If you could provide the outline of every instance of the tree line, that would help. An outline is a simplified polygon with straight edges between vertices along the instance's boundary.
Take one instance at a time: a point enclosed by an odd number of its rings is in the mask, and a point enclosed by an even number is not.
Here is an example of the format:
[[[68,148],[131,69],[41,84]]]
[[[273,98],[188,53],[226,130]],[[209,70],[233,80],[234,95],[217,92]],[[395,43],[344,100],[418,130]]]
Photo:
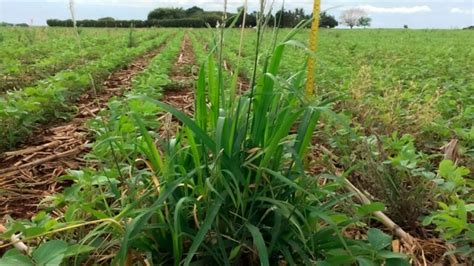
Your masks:
[[[178,8],[158,8],[151,11],[148,15],[147,20],[117,20],[111,17],[107,17],[95,20],[77,20],[76,23],[79,27],[134,27],[140,28],[149,27],[192,27],[196,28],[207,27],[216,27],[222,19],[223,13],[218,11],[206,11],[199,7],[195,6],[188,9]],[[272,15],[268,19],[268,24],[274,26],[285,28],[290,28],[295,26],[303,20],[311,19],[313,14],[306,14],[302,8],[297,8],[294,10],[281,10]],[[320,27],[331,28],[338,26],[338,22],[335,17],[323,11],[320,15]],[[70,19],[67,20],[47,19],[47,25],[53,27],[72,27],[74,22]],[[246,14],[245,27],[255,27],[257,23],[258,12],[254,11]],[[237,13],[228,13],[227,16],[231,18],[235,18],[235,26],[240,28],[243,24],[243,8],[239,8]]]
[[[28,27],[30,26],[26,23],[22,23],[16,24],[4,22],[0,22],[0,27]]]

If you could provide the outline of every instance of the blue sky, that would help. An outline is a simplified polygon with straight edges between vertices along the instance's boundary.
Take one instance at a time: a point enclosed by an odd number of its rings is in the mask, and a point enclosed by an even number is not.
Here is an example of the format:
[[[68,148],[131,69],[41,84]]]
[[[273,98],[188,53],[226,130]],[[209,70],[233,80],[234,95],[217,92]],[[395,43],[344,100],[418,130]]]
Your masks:
[[[342,10],[353,7],[358,7],[366,10],[373,19],[372,26],[376,27],[399,28],[406,24],[413,28],[460,28],[474,24],[474,0],[434,0],[430,1],[414,0],[385,1],[365,0],[355,1],[345,0],[322,0],[322,9],[329,9],[328,12],[338,17]],[[149,11],[157,7],[181,7],[188,8],[197,5],[207,10],[223,10],[223,0],[104,0],[100,1],[88,0],[75,0],[75,10],[77,19],[94,19],[109,16],[119,19],[145,19]],[[0,0],[0,20],[15,23],[32,23],[36,25],[45,25],[46,19],[51,18],[66,19],[70,16],[68,8],[69,0]],[[312,0],[285,0],[285,6],[289,8],[302,7],[310,13],[312,5]],[[233,11],[244,3],[244,0],[228,0],[229,11]],[[256,10],[259,0],[248,0],[250,9]],[[283,0],[275,0],[275,8],[279,9]]]

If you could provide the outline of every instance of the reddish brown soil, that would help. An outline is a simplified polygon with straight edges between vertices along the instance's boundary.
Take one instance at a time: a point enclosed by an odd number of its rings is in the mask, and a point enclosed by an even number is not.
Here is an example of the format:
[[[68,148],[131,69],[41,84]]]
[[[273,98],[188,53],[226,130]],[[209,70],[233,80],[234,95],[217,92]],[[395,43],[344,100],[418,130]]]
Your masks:
[[[132,78],[138,73],[142,71],[154,56],[161,50],[163,46],[140,57],[123,69],[111,74],[103,84],[103,88],[95,96],[89,93],[82,95],[76,104],[79,111],[71,121],[39,127],[32,135],[18,150],[0,154],[0,221],[7,215],[17,218],[28,218],[34,215],[37,210],[39,202],[47,196],[61,190],[64,185],[57,181],[57,177],[65,174],[67,169],[78,169],[86,164],[83,157],[87,152],[90,137],[85,126],[86,121],[96,116],[99,111],[104,108],[111,97],[118,96],[131,87]]]

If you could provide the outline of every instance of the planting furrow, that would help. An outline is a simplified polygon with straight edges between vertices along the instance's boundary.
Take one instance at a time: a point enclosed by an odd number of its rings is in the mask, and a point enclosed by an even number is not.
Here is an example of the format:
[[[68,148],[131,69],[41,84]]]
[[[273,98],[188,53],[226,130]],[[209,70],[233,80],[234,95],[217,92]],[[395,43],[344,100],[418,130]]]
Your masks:
[[[191,117],[194,115],[194,103],[195,99],[194,94],[194,84],[195,78],[194,76],[197,65],[197,60],[193,48],[193,43],[188,33],[183,38],[179,55],[175,62],[170,75],[170,79],[173,83],[165,89],[162,101],[185,113]],[[177,129],[179,126],[179,121],[170,113],[167,112],[159,117],[159,121],[161,121],[162,125],[159,129],[160,136],[164,139],[169,139],[176,135]]]
[[[188,115],[192,115],[194,106],[194,100],[193,85],[194,79],[193,75],[195,71],[196,61],[193,51],[193,48],[191,40],[188,35],[185,35],[182,42],[179,56],[176,61],[171,72],[170,78],[172,82],[172,85],[167,87],[164,93],[164,102],[179,108]]]
[[[81,95],[76,107],[79,111],[71,121],[52,126],[44,126],[35,131],[33,135],[20,150],[7,152],[1,155],[0,172],[0,186],[2,190],[0,194],[0,217],[7,215],[24,218],[31,217],[34,213],[39,202],[44,198],[62,189],[64,185],[58,182],[57,178],[65,173],[67,169],[78,169],[87,165],[83,157],[88,150],[90,135],[86,126],[86,122],[97,115],[99,111],[105,108],[108,101],[111,97],[122,95],[124,91],[130,89],[132,85],[132,79],[139,73],[144,70],[149,63],[162,49],[166,45],[162,44],[159,48],[145,54],[135,60],[125,68],[110,75],[103,84],[105,88],[95,95],[89,94]]]

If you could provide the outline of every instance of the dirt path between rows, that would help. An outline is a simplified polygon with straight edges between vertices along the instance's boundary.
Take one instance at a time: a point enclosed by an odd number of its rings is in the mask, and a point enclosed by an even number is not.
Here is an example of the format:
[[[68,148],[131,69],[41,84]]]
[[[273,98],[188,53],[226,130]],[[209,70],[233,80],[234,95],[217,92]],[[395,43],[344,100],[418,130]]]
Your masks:
[[[0,221],[7,215],[16,218],[31,218],[36,212],[38,203],[47,196],[61,190],[64,186],[57,181],[57,177],[65,174],[67,169],[79,169],[87,164],[83,157],[88,151],[87,145],[91,140],[85,124],[88,120],[96,116],[99,111],[105,108],[109,99],[114,96],[120,96],[125,91],[131,88],[133,78],[144,69],[150,63],[151,59],[157,55],[166,44],[162,44],[161,46],[139,57],[123,69],[112,73],[103,84],[103,89],[95,96],[91,93],[87,93],[81,96],[76,105],[79,111],[71,121],[40,127],[32,135],[19,150],[7,152],[0,154]]]
[[[192,43],[187,33],[186,33],[181,44],[181,48],[180,53],[171,71],[170,78],[172,81],[172,86],[165,89],[163,99],[164,102],[174,107],[192,117],[194,113],[194,85],[196,78],[193,73],[198,71],[194,71],[197,66],[196,59],[193,50]],[[164,113],[159,119],[162,125],[159,130],[160,136],[165,139],[168,139],[174,136],[177,131],[179,124],[178,120],[169,113]]]

